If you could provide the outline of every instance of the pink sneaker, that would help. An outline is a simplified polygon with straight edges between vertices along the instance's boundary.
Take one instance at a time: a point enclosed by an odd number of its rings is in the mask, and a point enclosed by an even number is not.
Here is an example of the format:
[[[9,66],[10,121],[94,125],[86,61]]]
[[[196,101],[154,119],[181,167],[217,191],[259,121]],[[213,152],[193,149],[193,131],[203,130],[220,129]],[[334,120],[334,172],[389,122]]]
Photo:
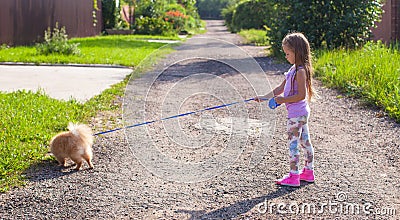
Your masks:
[[[314,174],[313,170],[308,170],[310,169],[303,168],[302,172],[300,174],[300,180],[312,183],[313,181],[314,183]]]
[[[288,173],[290,174],[283,177],[283,178],[276,181],[276,184],[281,185],[296,187],[299,187],[300,185],[300,175],[298,174]]]

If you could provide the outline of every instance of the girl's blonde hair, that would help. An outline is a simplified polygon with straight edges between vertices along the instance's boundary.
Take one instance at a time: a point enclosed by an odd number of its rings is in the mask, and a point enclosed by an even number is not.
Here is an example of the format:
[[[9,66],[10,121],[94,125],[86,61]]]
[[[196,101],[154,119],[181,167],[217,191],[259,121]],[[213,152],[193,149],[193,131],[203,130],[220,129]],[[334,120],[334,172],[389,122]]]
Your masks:
[[[282,41],[282,46],[286,47],[290,50],[294,52],[295,56],[295,69],[297,74],[298,67],[301,66],[303,67],[306,73],[306,84],[309,102],[316,94],[313,88],[312,83],[312,76],[314,71],[312,65],[312,57],[309,43],[306,37],[301,33],[296,32],[287,34]],[[296,76],[294,76],[293,79],[294,80]],[[292,84],[293,86],[293,81]]]

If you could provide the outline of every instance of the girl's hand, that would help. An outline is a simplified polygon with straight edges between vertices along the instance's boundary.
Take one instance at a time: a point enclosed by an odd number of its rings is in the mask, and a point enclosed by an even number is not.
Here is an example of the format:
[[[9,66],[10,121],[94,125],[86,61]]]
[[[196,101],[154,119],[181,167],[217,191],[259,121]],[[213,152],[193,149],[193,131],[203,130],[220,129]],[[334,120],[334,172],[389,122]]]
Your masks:
[[[254,101],[259,102],[265,101],[265,98],[262,96],[256,96],[254,99]]]
[[[284,102],[284,97],[278,96],[274,98],[276,103],[279,104],[283,104]]]

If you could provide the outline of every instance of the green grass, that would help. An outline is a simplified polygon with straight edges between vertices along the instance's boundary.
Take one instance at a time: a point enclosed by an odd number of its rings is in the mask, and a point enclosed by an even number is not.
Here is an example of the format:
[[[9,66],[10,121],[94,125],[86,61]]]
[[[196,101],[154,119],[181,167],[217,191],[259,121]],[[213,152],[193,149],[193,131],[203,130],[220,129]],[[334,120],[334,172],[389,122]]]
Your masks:
[[[4,192],[15,186],[19,186],[24,184],[24,171],[32,165],[41,161],[51,159],[47,154],[49,141],[54,134],[66,130],[67,122],[81,122],[86,123],[100,111],[115,111],[120,110],[120,103],[115,102],[116,99],[123,96],[126,85],[128,81],[128,76],[125,80],[104,91],[101,95],[96,96],[83,104],[73,100],[69,101],[62,101],[51,98],[40,91],[35,92],[27,91],[19,91],[11,93],[0,93],[0,110],[2,113],[0,117],[0,178],[0,192]]]
[[[0,156],[0,191],[6,190],[11,186],[17,184],[20,180],[19,176],[32,162],[44,159],[47,152],[48,151],[46,145],[55,131],[64,129],[68,121],[80,120],[84,117],[83,106],[75,102],[63,102],[52,99],[39,92],[35,93],[20,91],[7,94],[0,92],[0,98],[1,102],[0,107],[2,113],[0,125],[1,123],[0,140],[1,138]]]
[[[400,60],[399,45],[388,47],[381,43],[368,43],[362,49],[354,50],[346,50],[324,51],[318,53],[316,65],[316,76],[320,79],[327,85],[331,87],[336,88],[352,96],[360,98],[369,104],[382,108],[393,118],[400,123]]]
[[[264,30],[248,29],[250,30],[241,30],[238,34],[243,37],[246,41],[243,43],[248,44],[254,44],[258,46],[265,46],[269,45],[269,40],[267,36],[266,35],[267,32]]]
[[[108,36],[102,36],[83,38],[77,38],[69,40],[72,43],[79,43],[80,55],[65,55],[55,54],[46,56],[37,53],[35,46],[23,46],[0,49],[0,62],[14,62],[33,63],[37,64],[44,63],[53,63],[64,64],[68,63],[83,64],[104,64],[130,66],[135,66],[149,54],[166,44],[164,43],[153,42],[151,43],[146,40],[154,39],[179,40],[178,37],[149,36],[145,35],[112,35]]]
[[[14,187],[24,185],[25,181],[24,172],[33,165],[46,160],[53,160],[51,156],[47,156],[49,140],[58,132],[66,130],[68,122],[78,122],[87,123],[100,112],[117,111],[121,109],[120,102],[115,101],[124,95],[124,91],[129,78],[129,75],[125,80],[104,91],[101,95],[96,96],[85,103],[80,103],[76,101],[61,101],[51,98],[40,91],[35,92],[25,91],[20,91],[9,93],[0,92],[0,188],[0,192],[4,192]],[[35,55],[34,47],[19,47],[0,50],[0,61],[8,61],[46,63],[68,63],[117,64],[131,66],[136,66],[140,63],[140,68],[145,68],[167,53],[172,51],[172,47],[164,47],[160,50],[157,49],[165,44],[147,42],[139,39],[150,38],[161,38],[159,37],[137,36],[105,36],[70,40],[79,43],[83,55],[79,57],[71,56],[51,56],[47,57]],[[136,71],[132,77],[137,77],[140,71]],[[140,62],[147,56],[145,65]]]

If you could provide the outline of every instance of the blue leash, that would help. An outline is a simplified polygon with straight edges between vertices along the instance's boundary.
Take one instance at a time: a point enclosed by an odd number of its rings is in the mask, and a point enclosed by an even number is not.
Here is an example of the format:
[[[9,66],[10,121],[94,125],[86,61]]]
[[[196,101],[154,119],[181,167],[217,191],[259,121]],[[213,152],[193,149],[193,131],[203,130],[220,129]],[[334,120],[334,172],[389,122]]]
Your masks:
[[[201,110],[193,111],[168,117],[157,120],[149,121],[131,125],[126,127],[118,128],[97,133],[93,134],[93,136],[109,133],[124,129],[130,128],[151,124],[155,122],[162,121],[175,118],[181,117],[193,114],[201,113],[202,112],[230,106],[241,103],[240,101],[239,101],[231,103],[217,106],[215,106],[206,108]],[[269,108],[274,109],[279,106],[281,104],[277,104],[274,98],[270,98],[269,103],[268,102]],[[255,98],[250,98],[242,101],[244,103],[255,100],[253,99]],[[261,99],[265,101],[269,99]]]

